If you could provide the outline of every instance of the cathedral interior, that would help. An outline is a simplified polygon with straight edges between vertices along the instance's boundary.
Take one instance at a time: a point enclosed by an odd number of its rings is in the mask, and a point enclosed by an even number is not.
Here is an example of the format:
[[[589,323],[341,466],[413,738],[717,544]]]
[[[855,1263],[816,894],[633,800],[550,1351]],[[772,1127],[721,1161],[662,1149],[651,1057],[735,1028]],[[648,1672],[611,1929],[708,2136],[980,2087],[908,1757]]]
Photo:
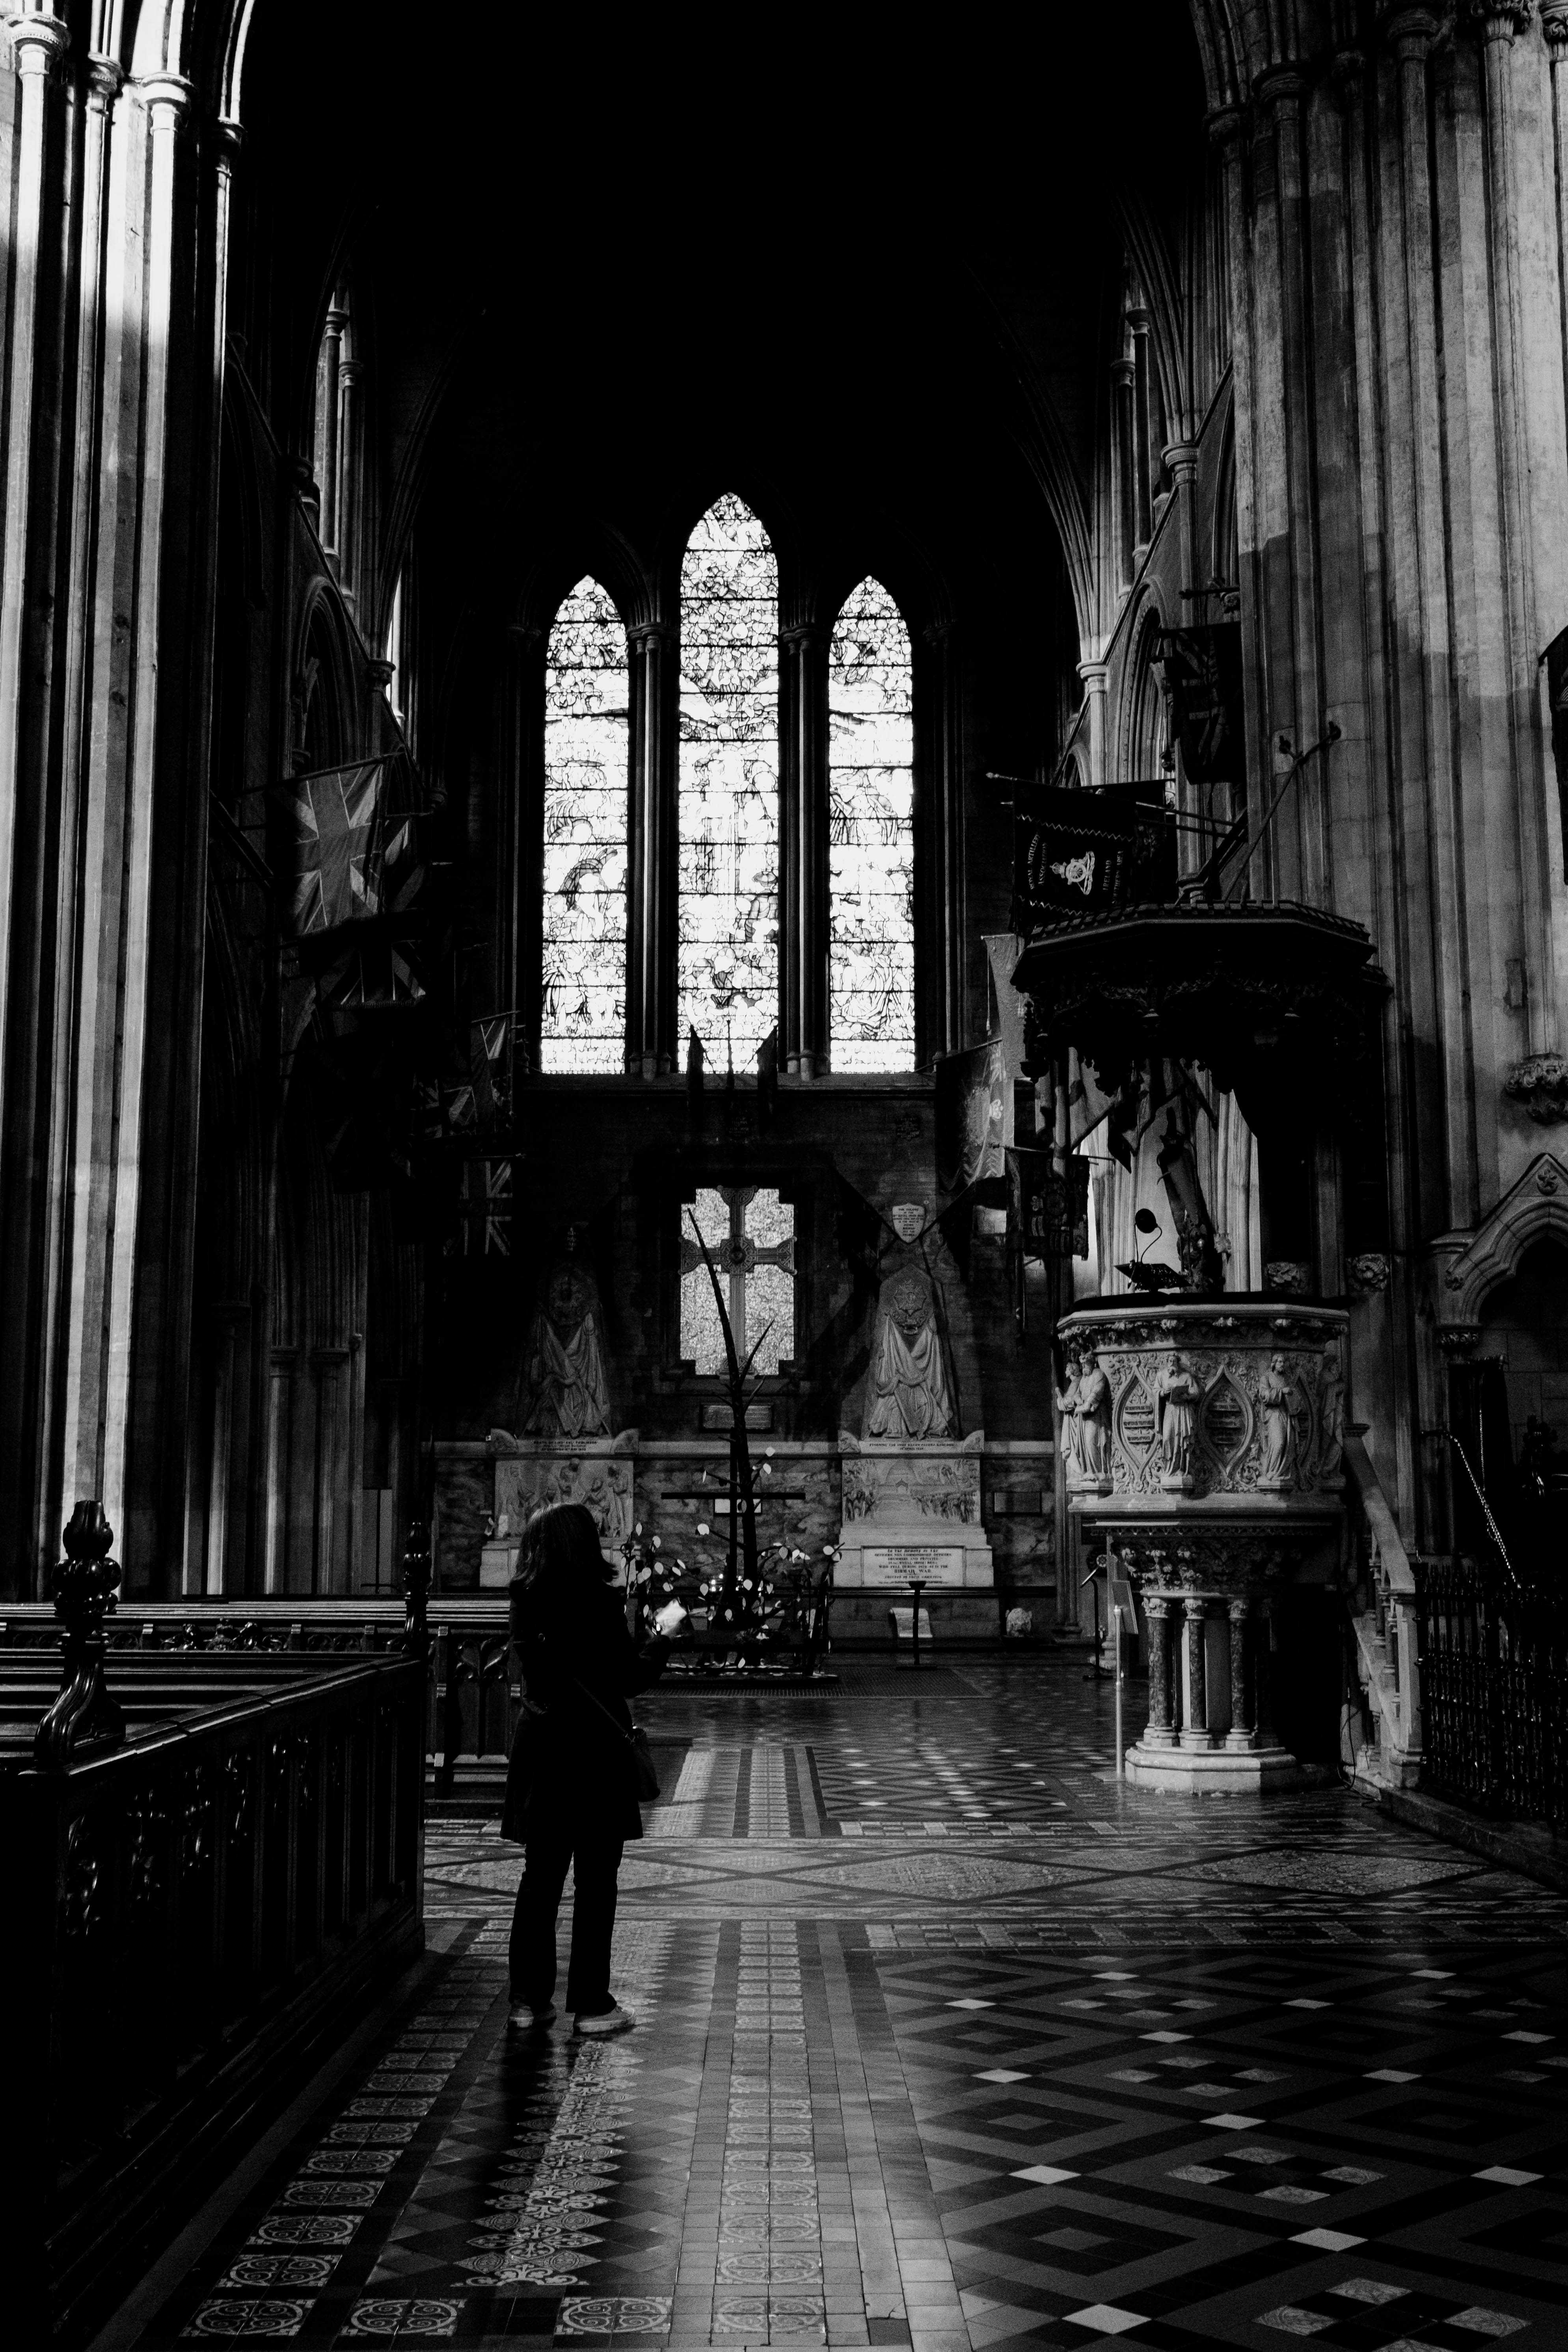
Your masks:
[[[479,1],[457,19],[292,0],[6,0],[0,46],[0,1822],[10,1902],[0,1993],[15,2058],[3,2212],[16,2343],[139,2352],[203,2338],[546,2344],[1229,2347],[1568,2347],[1568,0],[1147,0],[1020,21],[552,19]],[[523,1699],[507,1601],[532,1514],[585,1505],[639,1641],[671,1600],[688,1612],[662,1679],[637,1702],[660,1781],[622,1876],[614,1965],[640,2026],[617,2041],[508,2031],[507,1924],[522,1860],[499,1823]]]

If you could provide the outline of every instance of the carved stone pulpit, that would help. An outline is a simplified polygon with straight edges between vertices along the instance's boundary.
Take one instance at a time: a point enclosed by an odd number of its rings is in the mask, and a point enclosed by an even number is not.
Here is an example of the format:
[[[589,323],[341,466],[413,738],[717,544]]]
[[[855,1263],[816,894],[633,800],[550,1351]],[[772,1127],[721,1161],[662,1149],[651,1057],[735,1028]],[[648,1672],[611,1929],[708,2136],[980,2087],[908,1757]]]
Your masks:
[[[1225,1297],[1109,1302],[1065,1316],[1058,1328],[1074,1376],[1060,1398],[1067,1503],[1098,1552],[1116,1555],[1136,1583],[1149,1643],[1149,1721],[1125,1763],[1132,1783],[1186,1794],[1247,1791],[1300,1783],[1311,1771],[1286,1749],[1268,1722],[1269,1662],[1290,1586],[1335,1575],[1342,1541],[1347,1314],[1331,1307]],[[1082,1367],[1094,1366],[1092,1395],[1085,1386]]]

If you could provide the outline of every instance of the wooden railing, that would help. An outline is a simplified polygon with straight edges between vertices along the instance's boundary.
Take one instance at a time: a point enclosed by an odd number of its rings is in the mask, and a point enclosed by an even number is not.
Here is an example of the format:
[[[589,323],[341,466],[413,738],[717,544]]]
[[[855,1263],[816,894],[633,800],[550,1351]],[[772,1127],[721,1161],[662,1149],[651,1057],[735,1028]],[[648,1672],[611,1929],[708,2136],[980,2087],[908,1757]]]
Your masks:
[[[6,1857],[6,1934],[0,1941],[4,2013],[10,2022],[11,2144],[24,2155],[4,2205],[15,2282],[29,2299],[15,2340],[33,2344],[89,2309],[113,2266],[165,2203],[197,2184],[226,2132],[315,2041],[346,2021],[372,1981],[419,1950],[425,1661],[395,1654],[331,1660],[300,1655],[164,1662],[111,1655],[108,1680],[129,1735],[52,1769],[35,1765],[15,1737],[0,1756],[0,1846]],[[24,1647],[0,1663],[0,1691],[14,1726],[19,1692],[32,1706],[37,1667]]]

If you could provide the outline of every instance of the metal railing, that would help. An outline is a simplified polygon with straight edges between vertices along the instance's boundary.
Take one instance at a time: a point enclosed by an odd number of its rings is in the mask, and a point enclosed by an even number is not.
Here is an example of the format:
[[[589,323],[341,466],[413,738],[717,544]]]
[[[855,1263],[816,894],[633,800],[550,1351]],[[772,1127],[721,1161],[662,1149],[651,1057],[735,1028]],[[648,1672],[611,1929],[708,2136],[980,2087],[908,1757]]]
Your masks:
[[[1568,1613],[1553,1596],[1508,1582],[1490,1561],[1464,1558],[1423,1559],[1417,1563],[1424,1740],[1422,1784],[1478,1809],[1568,1828]]]

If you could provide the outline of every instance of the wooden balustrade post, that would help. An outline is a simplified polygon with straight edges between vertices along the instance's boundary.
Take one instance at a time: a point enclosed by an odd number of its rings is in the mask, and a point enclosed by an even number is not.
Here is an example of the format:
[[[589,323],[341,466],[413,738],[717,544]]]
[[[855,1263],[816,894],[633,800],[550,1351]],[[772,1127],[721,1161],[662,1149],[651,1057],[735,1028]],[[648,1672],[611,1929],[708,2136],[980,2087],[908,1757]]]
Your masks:
[[[442,1795],[449,1794],[454,1787],[457,1755],[461,1743],[461,1643],[455,1629],[449,1625],[446,1629],[447,1653],[442,1730],[442,1760],[438,1786]]]
[[[414,1519],[409,1524],[403,1566],[405,1610],[404,1645],[408,1654],[424,1655],[427,1646],[427,1601],[432,1572],[432,1557],[429,1532],[425,1521]]]
[[[62,1538],[66,1556],[53,1572],[55,1613],[61,1623],[62,1685],[58,1696],[38,1727],[34,1738],[35,1761],[46,1768],[63,1768],[84,1745],[119,1744],[125,1738],[123,1714],[106,1688],[104,1618],[115,1609],[122,1570],[109,1555],[115,1537],[100,1501],[79,1499]]]

